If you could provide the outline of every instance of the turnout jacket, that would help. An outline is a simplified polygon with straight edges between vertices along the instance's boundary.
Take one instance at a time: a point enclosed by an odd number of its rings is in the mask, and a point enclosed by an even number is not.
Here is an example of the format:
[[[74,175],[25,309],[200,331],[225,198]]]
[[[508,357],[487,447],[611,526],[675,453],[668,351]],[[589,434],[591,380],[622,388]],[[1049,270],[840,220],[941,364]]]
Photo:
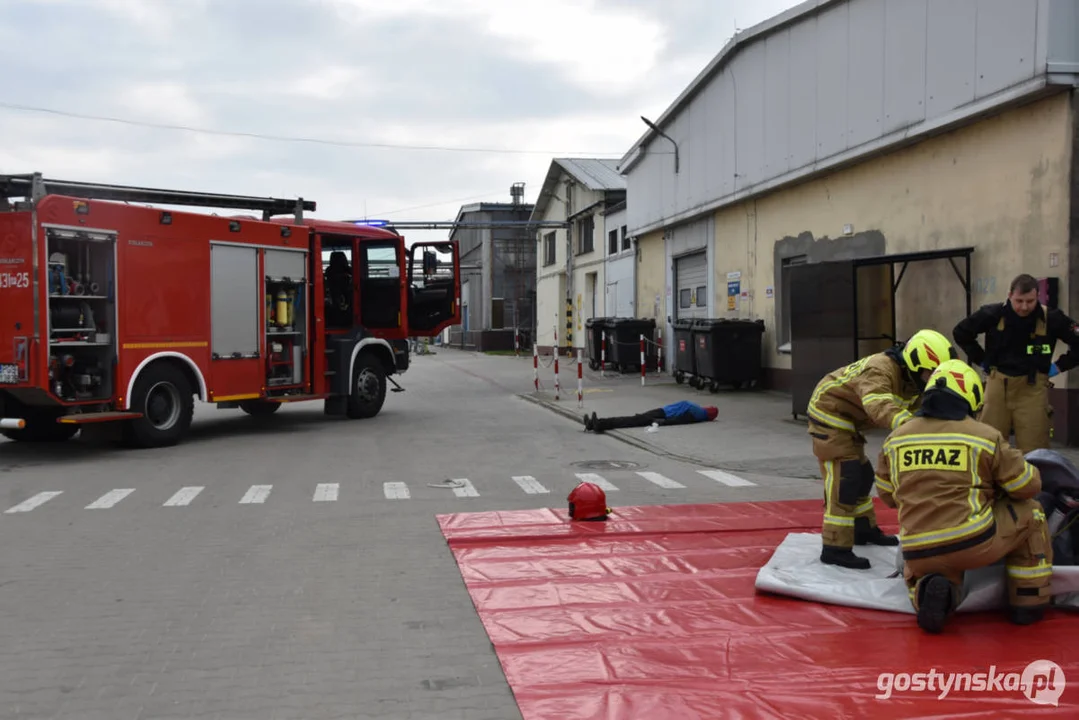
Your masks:
[[[1039,304],[1028,317],[1023,318],[1014,313],[1009,302],[986,304],[957,324],[953,330],[953,337],[957,346],[965,352],[971,365],[998,369],[1003,374],[1015,377],[1025,376],[1033,378],[1037,373],[1048,374],[1053,361],[1052,357],[1057,341],[1065,342],[1071,350],[1055,361],[1059,370],[1064,373],[1079,364],[1079,325],[1060,310]],[[984,350],[978,342],[977,337],[983,333],[986,337]]]
[[[1041,478],[1038,470],[994,428],[969,417],[958,421],[917,415],[887,436],[879,456],[875,484],[880,498],[887,506],[898,509],[900,543],[905,558],[914,559],[948,553],[976,546],[995,535],[994,503],[1001,498],[1026,499],[1034,497],[1041,490]]]
[[[811,420],[819,424],[853,433],[872,427],[894,429],[911,417],[911,410],[920,395],[920,390],[910,378],[899,354],[901,345],[888,350],[868,356],[826,375],[818,384],[809,401],[807,413]]]

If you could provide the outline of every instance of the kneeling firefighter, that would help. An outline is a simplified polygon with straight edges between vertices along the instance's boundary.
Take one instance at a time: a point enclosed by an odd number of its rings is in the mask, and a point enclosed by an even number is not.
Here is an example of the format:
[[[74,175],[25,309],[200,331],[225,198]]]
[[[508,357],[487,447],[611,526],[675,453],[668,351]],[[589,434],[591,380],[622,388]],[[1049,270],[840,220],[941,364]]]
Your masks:
[[[906,342],[861,359],[824,377],[818,384],[808,404],[809,427],[814,453],[819,462],[824,482],[825,507],[822,525],[822,562],[857,569],[869,569],[869,560],[855,555],[852,550],[854,544],[897,545],[897,539],[882,532],[877,525],[873,503],[870,497],[874,482],[874,469],[864,450],[866,439],[861,432],[871,427],[894,429],[911,417],[911,410],[930,374],[941,362],[958,356],[952,344],[938,332],[923,328]]]
[[[928,381],[921,407],[914,416],[886,438],[878,463],[876,486],[883,502],[898,509],[905,581],[922,630],[939,634],[959,603],[964,572],[1005,560],[1011,621],[1023,625],[1038,621],[1051,600],[1052,546],[1043,508],[1035,498],[1041,488],[1040,472],[997,429],[974,418],[984,403],[984,389],[979,374],[959,359],[943,363]]]

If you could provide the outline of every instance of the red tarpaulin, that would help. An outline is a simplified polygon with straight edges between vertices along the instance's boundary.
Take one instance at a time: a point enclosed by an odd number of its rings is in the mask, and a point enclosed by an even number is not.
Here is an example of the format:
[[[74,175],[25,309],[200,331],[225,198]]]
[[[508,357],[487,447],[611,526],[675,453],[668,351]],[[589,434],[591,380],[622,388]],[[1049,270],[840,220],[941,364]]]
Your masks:
[[[607,522],[567,522],[565,511],[551,509],[442,515],[437,517],[525,720],[744,718],[872,718],[1079,717],[1079,687],[1065,688],[1057,706],[1033,704],[1014,684],[1032,660],[1052,660],[1079,686],[1079,623],[1062,611],[1052,611],[1041,624],[1025,628],[1011,625],[1002,613],[960,614],[941,636],[926,635],[909,615],[822,604],[755,593],[754,578],[788,532],[820,531],[821,501],[618,507]],[[895,513],[878,503],[878,517],[883,528],[895,531]],[[944,691],[940,682],[959,682]]]

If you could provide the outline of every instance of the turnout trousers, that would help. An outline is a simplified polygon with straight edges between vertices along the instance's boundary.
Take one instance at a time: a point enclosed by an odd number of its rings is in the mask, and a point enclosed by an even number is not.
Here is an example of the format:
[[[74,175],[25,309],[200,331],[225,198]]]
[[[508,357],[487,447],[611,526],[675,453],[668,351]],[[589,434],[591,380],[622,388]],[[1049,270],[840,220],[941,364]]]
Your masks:
[[[904,575],[912,605],[918,610],[918,585],[928,574],[941,574],[951,582],[953,590],[952,607],[958,607],[965,571],[989,566],[1004,558],[1006,569],[1009,606],[1016,608],[1047,607],[1051,601],[1052,543],[1045,515],[1040,503],[1033,499],[1017,500],[1003,498],[996,501],[993,510],[996,527],[995,535],[976,546],[926,557],[908,558],[904,555]]]
[[[866,438],[859,433],[854,433],[825,426],[810,420],[809,429],[813,444],[813,452],[818,461],[824,484],[824,509],[822,527],[822,545],[843,549],[852,549],[859,535],[865,534],[877,527],[875,509],[870,494],[875,482],[875,471],[865,452]]]
[[[1049,381],[1047,374],[1037,374],[1032,384],[1026,376],[1007,376],[994,369],[989,374],[985,387],[985,403],[978,419],[998,429],[1005,438],[1010,438],[1014,428],[1016,447],[1024,453],[1037,449],[1048,449],[1050,445],[1050,434],[1052,410],[1048,397]]]
[[[627,428],[642,427],[647,427],[655,423],[663,425],[668,423],[663,408],[657,408],[636,415],[626,416],[619,416],[604,418],[597,418],[593,429],[598,431]]]

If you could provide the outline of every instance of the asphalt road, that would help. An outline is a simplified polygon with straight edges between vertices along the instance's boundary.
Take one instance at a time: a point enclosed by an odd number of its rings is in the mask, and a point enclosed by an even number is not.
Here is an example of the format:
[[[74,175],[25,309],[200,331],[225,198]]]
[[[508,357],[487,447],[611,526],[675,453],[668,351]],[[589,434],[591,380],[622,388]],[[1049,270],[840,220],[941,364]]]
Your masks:
[[[144,452],[87,447],[77,441],[43,448],[0,443],[0,717],[141,720],[150,718],[309,719],[350,718],[510,720],[521,716],[434,517],[440,513],[561,506],[579,478],[607,484],[610,504],[689,503],[819,497],[819,487],[804,480],[720,473],[655,456],[610,437],[585,434],[580,425],[515,396],[531,388],[531,367],[512,361],[441,349],[436,356],[418,357],[401,382],[408,391],[389,395],[383,413],[369,421],[350,421],[322,416],[320,403],[292,406],[265,420],[198,405],[192,436],[179,447]]]

